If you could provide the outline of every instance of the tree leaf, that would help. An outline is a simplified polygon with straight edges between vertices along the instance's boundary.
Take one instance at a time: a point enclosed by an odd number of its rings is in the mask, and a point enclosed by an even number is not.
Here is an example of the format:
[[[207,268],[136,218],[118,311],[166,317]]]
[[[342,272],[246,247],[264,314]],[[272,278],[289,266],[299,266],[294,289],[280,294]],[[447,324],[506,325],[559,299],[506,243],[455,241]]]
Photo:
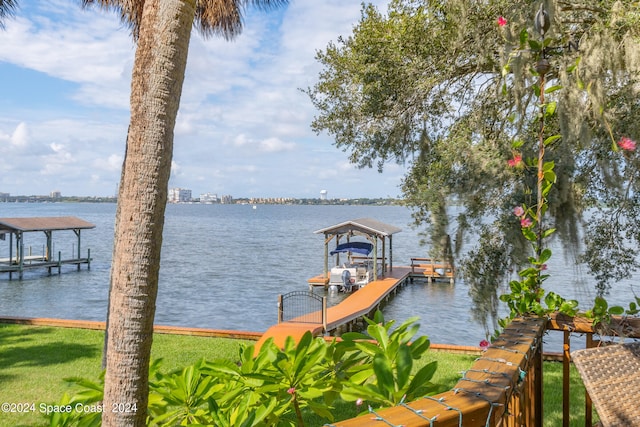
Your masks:
[[[395,391],[395,382],[390,362],[383,354],[377,354],[373,360],[373,370],[376,376],[376,382],[379,390],[384,393],[387,397],[391,396]]]
[[[413,364],[413,358],[410,350],[408,346],[401,346],[398,351],[395,363],[396,363],[397,377],[397,387],[400,389],[404,388],[407,384],[412,370]]]

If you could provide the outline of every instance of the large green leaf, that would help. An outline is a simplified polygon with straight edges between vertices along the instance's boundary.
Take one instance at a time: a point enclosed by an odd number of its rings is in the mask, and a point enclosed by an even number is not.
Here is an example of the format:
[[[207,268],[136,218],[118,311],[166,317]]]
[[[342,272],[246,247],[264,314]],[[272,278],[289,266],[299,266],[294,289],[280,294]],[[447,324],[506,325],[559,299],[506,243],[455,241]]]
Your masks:
[[[396,391],[394,377],[390,361],[382,354],[377,354],[373,360],[373,370],[376,377],[377,386],[381,393],[385,394],[386,396],[390,396]]]
[[[407,390],[407,395],[413,398],[418,397],[416,394],[422,394],[420,393],[415,393],[419,390],[426,389],[432,389],[433,385],[430,382],[437,369],[437,363],[438,362],[434,361],[422,367],[416,374],[411,381]]]
[[[421,336],[412,342],[409,348],[410,348],[413,359],[419,359],[430,347],[430,339],[426,336]]]
[[[388,336],[386,328],[381,324],[375,324],[367,326],[367,331],[372,338],[377,341],[381,348],[385,349],[388,344]]]
[[[401,346],[398,351],[396,360],[397,380],[397,385],[398,389],[404,388],[407,384],[412,370],[413,364],[413,359],[410,348],[406,346]]]

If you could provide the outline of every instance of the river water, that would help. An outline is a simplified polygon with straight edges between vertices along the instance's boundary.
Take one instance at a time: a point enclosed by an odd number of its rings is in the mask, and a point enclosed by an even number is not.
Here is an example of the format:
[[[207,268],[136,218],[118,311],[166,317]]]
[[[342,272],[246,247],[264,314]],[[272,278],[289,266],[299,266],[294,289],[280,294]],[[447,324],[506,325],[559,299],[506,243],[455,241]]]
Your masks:
[[[307,279],[323,272],[323,236],[312,232],[351,219],[368,217],[403,228],[393,239],[394,265],[410,265],[410,257],[427,256],[427,249],[420,246],[418,231],[412,228],[410,210],[397,206],[323,205],[319,206],[274,205],[218,205],[183,204],[167,206],[156,317],[157,324],[263,332],[277,321],[277,295],[296,290],[308,290]],[[105,320],[116,204],[66,203],[0,203],[0,217],[47,216],[75,216],[96,224],[96,229],[82,231],[82,257],[90,247],[92,260],[90,271],[84,265],[78,273],[72,265],[62,269],[64,274],[48,276],[45,269],[27,271],[23,280],[8,280],[8,274],[0,275],[0,316],[45,317],[90,320]],[[444,283],[429,284],[418,282],[404,288],[384,308],[385,318],[401,321],[412,316],[420,316],[420,333],[428,335],[433,343],[475,345],[485,337],[484,328],[472,319],[468,289],[459,277],[454,286]],[[576,298],[586,304],[595,296],[594,283],[574,262],[555,253],[549,268],[550,277],[545,287],[569,298]],[[71,231],[54,233],[54,254],[61,250],[63,259],[76,253],[76,237]],[[617,284],[608,300],[626,305],[633,295],[632,282]],[[44,233],[28,233],[25,239],[33,254],[42,254],[44,242]],[[8,240],[0,242],[0,257],[8,257]],[[329,304],[336,303],[339,297],[329,295]]]

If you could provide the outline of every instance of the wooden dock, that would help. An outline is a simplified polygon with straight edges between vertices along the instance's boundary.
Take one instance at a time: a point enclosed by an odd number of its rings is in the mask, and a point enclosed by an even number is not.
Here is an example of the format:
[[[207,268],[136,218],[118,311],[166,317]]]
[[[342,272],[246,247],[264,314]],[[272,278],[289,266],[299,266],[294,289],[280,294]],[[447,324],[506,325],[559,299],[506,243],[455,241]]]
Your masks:
[[[452,284],[454,284],[455,278],[455,270],[452,264],[430,258],[423,258],[415,257],[411,259],[411,269],[412,277],[425,277],[430,284],[433,281],[448,281]]]
[[[17,273],[19,278],[23,279],[23,272],[28,269],[41,268],[47,268],[50,275],[54,267],[60,274],[62,265],[75,265],[79,271],[82,264],[86,264],[90,269],[91,258],[89,249],[86,257],[81,257],[81,230],[94,229],[95,225],[76,217],[20,217],[18,218],[0,218],[0,240],[8,240],[8,246],[7,251],[9,256],[0,259],[0,273],[8,273],[11,280],[13,274]],[[77,238],[77,252],[70,258],[63,259],[60,250],[56,260],[53,254],[53,232],[73,231]],[[43,247],[42,255],[33,255],[30,248],[27,254],[24,242],[26,233],[43,232],[47,242]],[[8,234],[9,239],[5,239]]]
[[[22,272],[30,269],[47,268],[48,270],[48,275],[52,273],[52,269],[57,269],[59,275],[63,265],[76,265],[79,269],[81,264],[86,264],[89,269],[91,263],[90,250],[88,250],[87,257],[81,258],[63,259],[59,256],[58,260],[49,261],[43,256],[39,256],[25,257],[24,262],[21,264],[14,261],[12,262],[7,258],[0,259],[0,273],[9,273],[11,279],[12,273],[18,273],[22,278]]]
[[[394,267],[392,271],[388,271],[384,277],[380,277],[350,295],[338,304],[327,309],[326,317],[327,331],[334,331],[343,326],[350,324],[363,316],[373,314],[383,301],[395,292],[411,278],[412,271],[411,267]],[[315,336],[323,334],[323,325],[319,323],[306,323],[291,321],[275,324],[267,330],[256,344],[256,353],[267,339],[272,338],[277,346],[283,346],[286,339],[289,335],[296,341],[300,339],[305,332],[309,331]]]
[[[410,279],[425,279],[430,283],[434,281],[447,281],[454,285],[455,281],[455,269],[451,264],[430,258],[423,258],[415,257],[411,259],[411,267],[394,267],[394,269],[410,268]],[[328,288],[330,279],[323,274],[321,274],[308,279],[309,290],[311,290],[315,287],[323,287]]]

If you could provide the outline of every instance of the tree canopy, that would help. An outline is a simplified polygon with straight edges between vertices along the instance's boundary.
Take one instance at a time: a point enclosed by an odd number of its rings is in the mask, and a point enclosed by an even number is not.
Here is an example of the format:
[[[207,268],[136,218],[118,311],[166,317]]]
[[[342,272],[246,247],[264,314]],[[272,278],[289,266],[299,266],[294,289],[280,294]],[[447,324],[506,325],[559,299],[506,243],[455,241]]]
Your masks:
[[[479,244],[468,255],[465,262],[509,258],[512,266],[521,265],[529,254],[512,208],[535,198],[534,152],[523,142],[536,140],[538,111],[539,75],[535,68],[543,43],[534,29],[534,18],[542,2],[551,24],[545,36],[545,54],[549,62],[546,91],[557,113],[544,126],[561,136],[547,147],[547,158],[555,163],[557,181],[548,197],[550,226],[579,259],[586,262],[604,290],[610,281],[626,277],[639,266],[634,254],[640,242],[640,230],[634,225],[640,211],[638,172],[640,164],[636,152],[621,152],[615,143],[623,136],[635,141],[640,135],[638,120],[640,81],[640,13],[635,1],[490,0],[479,2],[460,0],[392,0],[385,14],[372,5],[363,5],[360,21],[348,37],[342,37],[316,54],[323,67],[316,84],[306,90],[318,113],[311,126],[317,132],[327,132],[358,167],[377,167],[381,172],[387,162],[394,161],[408,166],[401,188],[418,224],[426,225],[435,250],[444,233],[456,233],[459,247],[466,231],[472,230],[480,236]],[[461,206],[452,225],[448,213],[452,203]],[[585,217],[584,231],[578,227]]]

